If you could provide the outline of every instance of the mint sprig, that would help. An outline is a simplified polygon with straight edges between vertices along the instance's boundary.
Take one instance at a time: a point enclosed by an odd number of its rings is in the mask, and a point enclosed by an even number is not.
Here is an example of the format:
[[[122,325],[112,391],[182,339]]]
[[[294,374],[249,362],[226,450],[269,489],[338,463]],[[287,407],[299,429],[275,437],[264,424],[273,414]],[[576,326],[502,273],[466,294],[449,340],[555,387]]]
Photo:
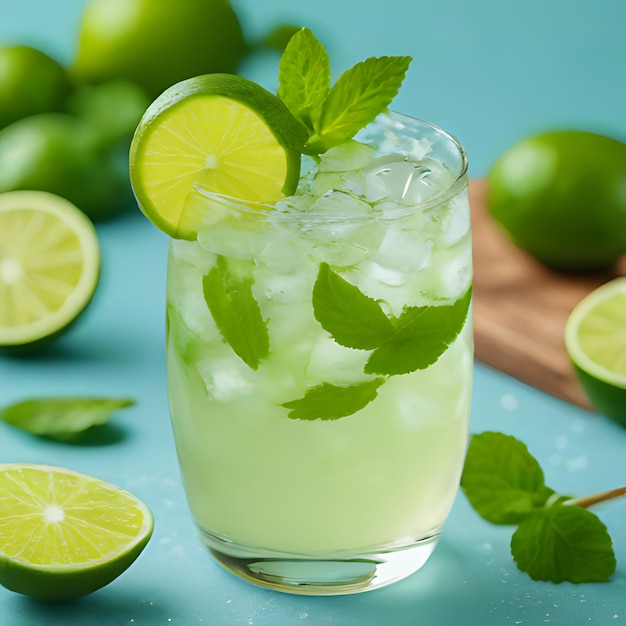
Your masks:
[[[582,498],[573,499],[568,496],[560,495],[546,485],[542,468],[523,443],[512,436],[488,431],[471,437],[460,486],[473,508],[485,519],[495,524],[518,524],[511,541],[511,553],[519,569],[535,580],[558,583],[566,581],[576,583],[608,581],[617,567],[611,539],[606,527],[597,516],[585,508],[599,502],[626,495],[626,487]]]
[[[331,78],[330,59],[324,46],[313,34],[308,28],[302,28],[291,37],[279,61],[279,86],[277,90],[277,95],[297,118],[303,123],[310,132],[318,125],[324,102],[330,89]]]
[[[112,414],[121,409],[134,405],[135,400],[123,398],[87,397],[69,396],[67,397],[45,397],[25,400],[5,407],[0,410],[0,420],[32,434],[61,441],[68,441],[94,427],[106,424],[109,420]]]
[[[238,356],[253,370],[258,369],[260,363],[269,353],[269,335],[266,323],[263,318],[259,306],[252,293],[253,279],[239,276],[229,268],[227,259],[219,255],[216,266],[203,277],[202,285],[205,301],[218,328],[224,339]]]
[[[309,29],[303,28],[293,36],[282,55],[279,64],[279,86],[277,93],[296,118],[304,124],[310,133],[304,149],[305,154],[317,155],[348,140],[387,109],[397,94],[412,59],[408,56],[393,56],[371,57],[342,73],[334,84],[330,86],[330,65],[325,48]]]

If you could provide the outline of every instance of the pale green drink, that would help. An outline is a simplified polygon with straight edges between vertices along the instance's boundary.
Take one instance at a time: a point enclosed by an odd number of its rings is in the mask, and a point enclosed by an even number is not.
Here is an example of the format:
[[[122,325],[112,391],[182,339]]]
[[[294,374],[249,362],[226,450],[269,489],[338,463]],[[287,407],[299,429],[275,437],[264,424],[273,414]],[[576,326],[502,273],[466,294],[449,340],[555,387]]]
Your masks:
[[[260,584],[300,593],[347,593],[381,586],[416,571],[431,553],[456,495],[466,447],[472,380],[473,342],[469,305],[471,278],[471,248],[465,154],[454,139],[431,125],[395,114],[384,115],[357,137],[361,141],[333,148],[302,181],[297,195],[273,207],[245,206],[199,191],[195,199],[212,216],[193,242],[172,240],[168,269],[168,386],[176,444],[190,506],[207,544],[221,563]],[[367,339],[367,300],[372,302],[380,323]],[[233,328],[231,301],[249,316]],[[249,331],[259,325],[267,334]],[[431,355],[423,362],[413,354]]]

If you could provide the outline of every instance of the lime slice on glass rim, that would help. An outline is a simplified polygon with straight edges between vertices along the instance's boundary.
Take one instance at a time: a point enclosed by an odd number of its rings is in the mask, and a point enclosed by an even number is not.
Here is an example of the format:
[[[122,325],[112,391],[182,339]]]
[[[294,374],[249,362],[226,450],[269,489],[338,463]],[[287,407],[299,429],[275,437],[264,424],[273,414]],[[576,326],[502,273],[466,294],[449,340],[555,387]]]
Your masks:
[[[49,342],[59,336],[80,316],[92,299],[99,281],[100,269],[100,251],[96,231],[91,221],[73,204],[57,195],[40,191],[15,191],[0,194],[0,347],[6,351],[26,352]]]
[[[0,465],[0,584],[13,591],[43,600],[60,601],[84,596],[108,584],[132,564],[150,539],[153,529],[153,517],[147,506],[133,495],[113,485],[69,469],[44,465],[9,463]]]
[[[619,277],[597,288],[588,295],[574,308],[567,321],[565,331],[565,340],[566,348],[580,382],[592,405],[598,412],[626,425],[626,277]]]
[[[232,74],[210,74],[192,78],[173,85],[154,101],[142,118],[135,133],[130,150],[130,173],[132,186],[141,210],[153,224],[173,238],[194,240],[206,217],[204,211],[211,210],[193,201],[194,190],[197,186],[208,192],[231,197],[247,203],[272,203],[295,191],[300,175],[301,149],[307,137],[305,128],[275,95],[247,79]]]

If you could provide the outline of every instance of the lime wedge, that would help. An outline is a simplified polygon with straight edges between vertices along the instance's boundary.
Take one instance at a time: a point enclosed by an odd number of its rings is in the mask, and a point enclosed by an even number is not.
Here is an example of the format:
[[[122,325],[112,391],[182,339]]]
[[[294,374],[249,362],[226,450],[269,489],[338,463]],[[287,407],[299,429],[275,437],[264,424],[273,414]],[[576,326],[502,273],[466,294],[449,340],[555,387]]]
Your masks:
[[[68,469],[43,465],[17,464],[0,464],[0,583],[10,590],[44,600],[57,601],[72,599],[91,593],[112,581],[130,566],[147,544],[153,529],[153,517],[146,505],[126,491],[97,479]]]
[[[583,388],[596,411],[626,425],[626,277],[620,277],[600,286],[583,299],[574,309],[568,319],[565,330],[565,340],[566,348]]]
[[[5,349],[30,348],[41,345],[57,337],[75,321],[91,301],[98,283],[100,267],[100,254],[97,236],[93,224],[78,208],[63,198],[46,192],[34,191],[15,191],[0,195],[0,347]]]
[[[208,191],[255,203],[272,203],[294,192],[300,175],[301,150],[307,134],[303,126],[277,97],[257,84],[239,76],[227,74],[210,74],[189,79],[172,86],[153,102],[144,115],[136,131],[130,150],[130,172],[133,189],[141,210],[159,228],[172,237],[193,240],[205,217],[193,202],[188,205],[187,201],[196,185]]]

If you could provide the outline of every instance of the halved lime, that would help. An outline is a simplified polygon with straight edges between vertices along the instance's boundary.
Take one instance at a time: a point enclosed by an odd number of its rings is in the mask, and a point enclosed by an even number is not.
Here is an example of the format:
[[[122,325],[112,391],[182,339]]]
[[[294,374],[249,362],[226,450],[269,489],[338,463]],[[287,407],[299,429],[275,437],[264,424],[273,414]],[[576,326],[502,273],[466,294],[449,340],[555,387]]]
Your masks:
[[[565,330],[565,340],[566,348],[583,388],[596,411],[626,425],[626,277],[620,277],[600,286],[583,299],[574,309],[568,319]]]
[[[130,493],[98,479],[64,468],[42,465],[9,463],[0,465],[0,584],[13,591],[48,601],[68,600],[88,594],[111,582],[132,564],[150,539],[153,528],[153,516],[146,505]]]
[[[38,191],[15,191],[0,194],[0,348],[10,349],[34,347],[55,338],[77,319],[92,299],[98,283],[100,267],[100,251],[96,232],[92,223],[75,205],[57,195]]]
[[[271,203],[295,191],[300,173],[301,150],[307,134],[304,128],[277,97],[262,87],[242,77],[228,74],[210,74],[182,81],[166,90],[146,111],[136,131],[130,150],[130,172],[133,189],[142,211],[156,226],[172,237],[194,240],[203,220],[202,211],[197,211],[197,202],[186,203],[197,185],[210,192],[229,196],[246,202]]]

